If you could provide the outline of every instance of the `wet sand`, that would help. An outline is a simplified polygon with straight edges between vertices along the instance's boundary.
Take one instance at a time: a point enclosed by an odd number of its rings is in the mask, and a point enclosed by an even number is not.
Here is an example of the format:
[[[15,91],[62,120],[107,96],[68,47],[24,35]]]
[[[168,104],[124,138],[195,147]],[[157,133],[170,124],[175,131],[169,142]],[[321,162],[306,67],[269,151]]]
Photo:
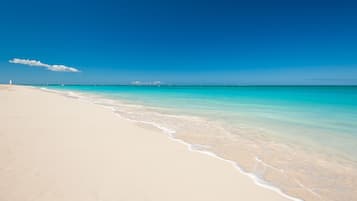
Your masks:
[[[197,152],[190,152],[185,145],[171,140],[164,133],[151,129],[147,129],[117,116],[112,111],[98,105],[76,99],[69,98],[56,94],[44,92],[30,87],[1,85],[0,91],[0,200],[8,200],[15,201],[32,200],[101,201],[124,200],[205,200],[253,200],[278,201],[287,199],[275,192],[257,185],[248,177],[237,171],[231,164]]]

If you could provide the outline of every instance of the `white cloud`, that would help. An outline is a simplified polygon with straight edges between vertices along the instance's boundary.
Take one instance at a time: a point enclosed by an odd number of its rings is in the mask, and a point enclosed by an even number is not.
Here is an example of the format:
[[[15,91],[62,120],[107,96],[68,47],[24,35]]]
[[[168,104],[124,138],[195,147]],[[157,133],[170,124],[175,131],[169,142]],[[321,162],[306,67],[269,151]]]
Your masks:
[[[141,82],[139,81],[132,81],[131,84],[134,85],[141,85]]]
[[[147,82],[136,81],[132,81],[131,84],[132,85],[157,85],[155,86],[160,85],[163,83],[161,81],[157,81]]]
[[[160,85],[161,83],[161,81],[153,81],[152,84],[155,85]]]
[[[62,72],[81,72],[77,69],[72,67],[70,67],[63,65],[53,65],[42,63],[41,61],[26,59],[21,59],[15,58],[11,60],[8,61],[11,63],[17,64],[21,64],[36,67],[42,67],[47,69],[51,71]]]

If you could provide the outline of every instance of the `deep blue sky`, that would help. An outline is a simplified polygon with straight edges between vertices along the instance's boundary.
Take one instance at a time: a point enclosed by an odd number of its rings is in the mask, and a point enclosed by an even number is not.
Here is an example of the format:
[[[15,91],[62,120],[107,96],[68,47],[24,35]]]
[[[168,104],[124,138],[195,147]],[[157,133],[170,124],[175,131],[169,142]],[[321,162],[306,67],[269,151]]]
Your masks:
[[[212,1],[181,0],[177,1],[43,1],[8,1],[0,0],[0,82],[6,82],[10,79],[23,83],[129,83],[136,80],[147,82],[159,80],[166,83],[190,84],[194,83],[201,84],[357,84],[357,1],[306,1],[302,0],[268,1],[226,1],[222,0]],[[39,60],[47,64],[60,64],[77,68],[82,72],[76,73],[55,72],[41,68],[7,62],[14,58]]]

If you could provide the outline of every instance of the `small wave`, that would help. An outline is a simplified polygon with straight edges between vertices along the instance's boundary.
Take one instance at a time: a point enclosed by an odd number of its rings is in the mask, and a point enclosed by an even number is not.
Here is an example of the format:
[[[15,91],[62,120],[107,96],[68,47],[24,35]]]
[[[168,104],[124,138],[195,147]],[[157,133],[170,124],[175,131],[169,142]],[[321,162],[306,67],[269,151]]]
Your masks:
[[[41,90],[48,92],[59,94],[63,95],[67,97],[74,98],[80,98],[82,97],[79,93],[71,91],[61,91],[57,90],[49,89],[45,87],[40,87]]]
[[[284,197],[293,201],[303,201],[303,200],[286,194],[279,188],[274,186],[255,175],[251,173],[245,171],[234,161],[225,159],[212,152],[206,150],[202,150],[202,147],[206,147],[206,145],[202,145],[192,144],[186,142],[180,139],[173,137],[176,132],[176,131],[169,128],[167,128],[158,124],[154,122],[147,121],[135,120],[128,118],[124,117],[120,114],[116,113],[118,116],[129,121],[135,122],[142,123],[153,126],[161,130],[168,135],[170,139],[176,142],[183,144],[187,147],[189,151],[194,152],[196,152],[210,156],[215,158],[229,163],[242,174],[252,179],[256,185],[273,191]],[[115,109],[112,111],[116,111]]]

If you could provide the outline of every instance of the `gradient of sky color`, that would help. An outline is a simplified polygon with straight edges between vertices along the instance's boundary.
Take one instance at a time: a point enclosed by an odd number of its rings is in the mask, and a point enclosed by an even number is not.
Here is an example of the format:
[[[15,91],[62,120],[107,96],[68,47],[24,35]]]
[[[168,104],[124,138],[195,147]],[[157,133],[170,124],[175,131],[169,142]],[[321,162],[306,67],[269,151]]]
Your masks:
[[[31,1],[1,0],[0,5],[0,82],[4,83],[11,79],[18,83],[94,83],[123,84],[138,80],[144,82],[159,81],[174,84],[267,84],[357,84],[357,1],[315,1],[295,0],[275,1],[271,0],[259,1],[194,0],[166,1],[140,1],[136,0],[114,1]],[[11,63],[8,61],[15,58],[38,60],[50,67],[54,64],[73,67],[81,71],[76,73],[53,71],[43,68]]]

